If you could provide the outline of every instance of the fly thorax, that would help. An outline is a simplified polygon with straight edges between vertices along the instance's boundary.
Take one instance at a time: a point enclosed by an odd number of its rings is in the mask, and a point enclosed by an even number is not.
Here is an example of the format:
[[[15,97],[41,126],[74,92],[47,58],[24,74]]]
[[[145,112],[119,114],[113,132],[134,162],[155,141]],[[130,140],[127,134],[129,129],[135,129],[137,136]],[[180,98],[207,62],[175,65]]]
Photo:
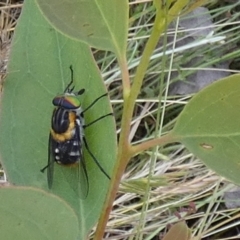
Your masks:
[[[84,123],[84,119],[80,116],[79,115],[76,119],[76,124],[79,129],[80,137],[82,138],[84,135],[84,127],[83,129]]]
[[[52,128],[54,132],[60,134],[66,132],[68,129],[70,124],[69,115],[69,111],[63,108],[55,108],[53,112],[52,119]]]
[[[74,110],[75,111],[77,116],[80,116],[82,111],[82,107],[80,107]]]

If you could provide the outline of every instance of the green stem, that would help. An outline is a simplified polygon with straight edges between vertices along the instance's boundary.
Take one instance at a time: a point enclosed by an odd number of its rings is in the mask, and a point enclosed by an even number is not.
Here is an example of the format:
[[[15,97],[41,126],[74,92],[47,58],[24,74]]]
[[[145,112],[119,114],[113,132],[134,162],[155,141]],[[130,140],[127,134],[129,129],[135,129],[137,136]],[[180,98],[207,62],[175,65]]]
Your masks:
[[[153,30],[147,43],[144,51],[139,65],[137,69],[131,91],[129,84],[129,77],[126,62],[128,61],[119,58],[119,63],[122,71],[122,75],[124,88],[123,100],[124,98],[123,112],[121,124],[121,131],[119,140],[117,161],[114,169],[113,174],[114,178],[112,179],[106,202],[103,209],[103,213],[100,218],[99,221],[94,239],[97,240],[102,238],[104,234],[104,230],[107,223],[108,219],[120,182],[122,176],[129,160],[132,155],[132,153],[128,137],[129,137],[131,122],[133,111],[135,105],[135,101],[140,91],[141,85],[151,57],[152,53],[156,46],[158,42],[161,30],[163,31],[164,27],[164,20],[158,14],[156,18],[154,23]]]
[[[169,12],[168,18],[165,18],[163,9],[159,6],[157,6],[158,11],[154,22],[153,29],[150,36],[145,48],[134,78],[133,83],[131,89],[130,83],[126,57],[118,55],[118,60],[121,70],[122,74],[123,86],[124,91],[123,94],[124,103],[123,108],[123,112],[121,124],[121,131],[119,140],[117,160],[114,169],[111,184],[103,210],[103,213],[101,214],[94,239],[95,240],[99,240],[103,239],[104,232],[108,219],[120,182],[122,176],[128,162],[132,156],[140,152],[156,145],[170,142],[174,139],[170,134],[165,136],[161,138],[154,139],[138,145],[132,147],[129,142],[129,134],[131,125],[131,121],[136,100],[141,88],[144,76],[148,67],[151,55],[155,48],[159,40],[160,35],[164,30],[165,26],[173,19],[179,15],[177,15],[188,0],[181,0],[177,1]],[[166,25],[166,19],[168,20]]]
[[[122,59],[119,58],[119,62],[122,74],[124,88],[124,92],[123,96],[124,102],[123,112],[121,126],[121,132],[119,141],[118,150],[117,161],[114,168],[111,182],[107,197],[103,209],[103,211],[100,217],[99,221],[94,238],[94,240],[99,240],[103,239],[104,232],[112,206],[116,196],[121,179],[127,164],[131,156],[130,154],[130,145],[128,139],[130,128],[130,121],[127,119],[131,119],[132,113],[128,107],[129,101],[130,88],[129,79],[129,75],[127,66],[127,62],[126,58]]]
[[[146,150],[153,147],[158,146],[156,145],[162,146],[169,143],[175,142],[179,142],[179,138],[170,132],[170,133],[167,134],[158,138],[153,139],[142,143],[131,147],[130,149],[131,151],[131,156],[137,155],[137,154]]]

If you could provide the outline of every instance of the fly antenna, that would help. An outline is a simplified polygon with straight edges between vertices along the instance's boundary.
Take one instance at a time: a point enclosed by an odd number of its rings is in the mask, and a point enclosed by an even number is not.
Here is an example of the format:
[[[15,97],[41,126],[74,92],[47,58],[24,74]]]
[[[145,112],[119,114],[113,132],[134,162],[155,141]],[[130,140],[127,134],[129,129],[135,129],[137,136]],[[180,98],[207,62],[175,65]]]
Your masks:
[[[85,91],[84,87],[83,89],[81,89],[75,94],[78,95],[82,95]]]
[[[70,92],[73,91],[74,87],[74,85],[70,90],[70,87],[73,83],[73,69],[71,64],[70,67],[69,66],[71,73],[71,80],[69,84],[67,86],[64,91],[66,94],[66,92]]]

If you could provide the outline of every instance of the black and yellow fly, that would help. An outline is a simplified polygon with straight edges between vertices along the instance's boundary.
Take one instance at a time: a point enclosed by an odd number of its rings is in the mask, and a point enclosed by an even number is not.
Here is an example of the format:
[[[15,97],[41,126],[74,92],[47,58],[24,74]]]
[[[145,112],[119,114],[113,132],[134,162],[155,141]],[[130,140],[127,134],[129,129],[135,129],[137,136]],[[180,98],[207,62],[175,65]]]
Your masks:
[[[104,118],[113,114],[111,113],[107,114],[100,117],[90,123],[85,124],[84,119],[84,113],[88,110],[97,102],[103,97],[107,96],[107,93],[102,95],[96,99],[86,108],[82,110],[80,99],[79,101],[78,96],[82,95],[85,91],[85,89],[81,89],[74,93],[73,78],[73,71],[72,66],[70,66],[71,76],[71,80],[64,91],[64,93],[57,96],[51,101],[55,107],[53,111],[51,124],[51,128],[49,136],[48,151],[48,164],[40,171],[43,172],[47,169],[48,186],[51,190],[53,182],[54,162],[67,166],[70,166],[74,164],[79,164],[79,168],[81,172],[84,176],[86,186],[85,187],[86,190],[84,195],[87,196],[89,188],[88,174],[87,172],[86,165],[83,153],[83,145],[99,168],[106,177],[110,179],[109,175],[107,174],[89,148],[88,144],[84,135],[84,129]]]

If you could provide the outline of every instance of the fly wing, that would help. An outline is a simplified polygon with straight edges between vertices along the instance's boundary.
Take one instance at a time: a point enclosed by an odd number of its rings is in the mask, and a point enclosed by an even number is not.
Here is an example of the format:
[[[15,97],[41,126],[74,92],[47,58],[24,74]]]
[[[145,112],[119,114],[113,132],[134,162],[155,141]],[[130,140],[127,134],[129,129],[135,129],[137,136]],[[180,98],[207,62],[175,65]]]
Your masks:
[[[84,157],[82,146],[82,141],[81,128],[82,127],[78,126],[76,128],[76,137],[79,143],[79,151],[80,153],[78,171],[78,180],[80,192],[80,198],[85,199],[87,198],[89,190],[89,182],[88,177],[85,160]]]
[[[53,181],[54,165],[55,160],[54,155],[54,151],[56,143],[52,137],[50,133],[49,135],[48,152],[48,161],[47,174],[48,188],[51,189],[52,187]]]

